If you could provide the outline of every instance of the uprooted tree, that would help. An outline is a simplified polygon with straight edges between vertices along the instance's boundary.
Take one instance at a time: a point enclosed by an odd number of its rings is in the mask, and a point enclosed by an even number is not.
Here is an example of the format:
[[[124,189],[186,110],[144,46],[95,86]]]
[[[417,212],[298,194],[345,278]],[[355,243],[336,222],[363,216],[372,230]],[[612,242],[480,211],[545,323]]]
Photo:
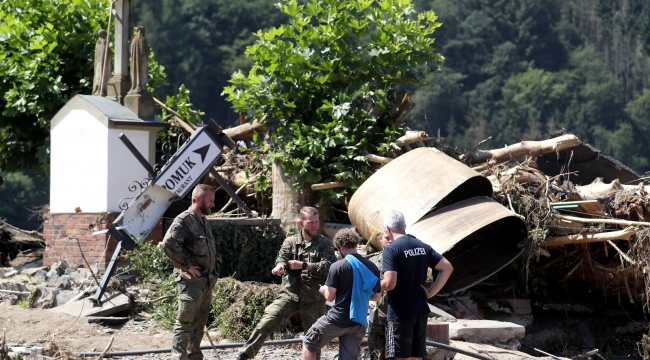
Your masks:
[[[416,13],[411,0],[311,0],[302,6],[295,0],[282,0],[277,7],[291,18],[287,24],[256,34],[258,40],[245,52],[254,62],[248,75],[235,71],[224,93],[237,112],[246,112],[265,122],[273,145],[268,149],[267,164],[274,166],[274,178],[274,216],[286,219],[275,207],[275,203],[300,204],[300,191],[308,184],[327,182],[342,182],[348,186],[319,191],[320,205],[343,203],[348,189],[356,189],[372,172],[366,154],[387,155],[398,149],[394,143],[403,133],[398,106],[407,91],[421,85],[428,74],[438,71],[443,58],[433,48],[433,32],[440,24],[432,11]],[[282,197],[275,187],[283,185],[285,193]],[[270,184],[268,180],[260,177],[258,185]],[[294,196],[297,201],[283,201],[284,196]],[[283,184],[276,183],[283,178]]]

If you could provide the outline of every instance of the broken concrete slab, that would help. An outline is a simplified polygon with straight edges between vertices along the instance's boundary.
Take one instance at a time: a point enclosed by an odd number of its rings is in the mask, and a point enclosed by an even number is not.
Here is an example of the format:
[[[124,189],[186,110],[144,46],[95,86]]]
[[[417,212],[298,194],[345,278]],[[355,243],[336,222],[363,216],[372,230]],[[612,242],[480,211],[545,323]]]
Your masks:
[[[53,308],[49,310],[55,313],[64,313],[77,317],[81,312],[81,316],[88,317],[90,316],[99,317],[107,316],[127,310],[131,306],[129,297],[121,293],[117,293],[103,298],[102,305],[97,305],[87,298],[76,301]]]
[[[33,276],[39,271],[47,271],[48,267],[44,267],[40,266],[42,267],[34,267],[26,268],[20,271],[21,274],[29,276]]]
[[[493,313],[488,316],[488,320],[493,320],[501,322],[508,322],[523,326],[525,327],[533,323],[533,315],[519,315],[505,314]]]
[[[60,290],[55,296],[55,303],[53,306],[57,307],[66,304],[76,296],[80,293],[79,292],[78,290]]]
[[[467,351],[480,354],[496,360],[552,360],[552,357],[538,357],[517,351],[504,349],[500,347],[494,346],[487,344],[479,344],[461,341],[450,341],[450,345]],[[475,359],[469,356],[457,353],[453,360],[472,360]],[[567,358],[558,357],[562,359],[570,360]]]
[[[455,319],[455,317],[436,306],[429,304],[428,304],[430,311],[429,316],[430,318],[451,319]]]
[[[16,270],[13,270],[9,271],[4,274],[4,278],[10,278],[18,274],[19,272]]]
[[[487,320],[459,320],[455,322],[449,323],[449,338],[455,340],[460,340],[478,343],[493,342],[506,343],[514,339],[522,339],[525,334],[525,327],[512,323]]]

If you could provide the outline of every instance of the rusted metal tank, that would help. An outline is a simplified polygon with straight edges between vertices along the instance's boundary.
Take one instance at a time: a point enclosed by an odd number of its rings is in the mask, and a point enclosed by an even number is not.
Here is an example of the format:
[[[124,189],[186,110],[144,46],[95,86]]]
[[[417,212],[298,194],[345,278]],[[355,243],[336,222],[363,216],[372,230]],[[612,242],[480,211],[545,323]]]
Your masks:
[[[523,251],[517,245],[527,237],[527,227],[524,221],[500,204],[487,197],[474,197],[455,203],[428,215],[416,223],[406,228],[408,233],[429,244],[437,251],[444,255],[454,266],[454,271],[445,288],[452,292],[463,290],[485,279],[500,270],[516,258]]]
[[[452,262],[455,269],[446,287],[451,293],[463,290],[495,273],[516,258],[522,251],[517,245],[527,237],[527,227],[523,220],[506,208],[491,199],[492,187],[488,179],[456,160],[433,148],[418,148],[399,157],[383,167],[362,184],[352,197],[348,208],[351,221],[361,235],[377,248],[382,249],[377,238],[383,227],[384,212],[388,210],[398,210],[404,213],[407,224],[407,232],[426,242]]]
[[[475,171],[456,160],[433,148],[418,148],[401,156],[382,167],[359,187],[351,199],[348,209],[351,222],[362,236],[370,241],[376,248],[381,249],[378,238],[383,226],[384,213],[386,209],[403,211],[408,225],[414,224],[427,214],[448,205],[471,197],[492,195],[492,187],[490,181]]]

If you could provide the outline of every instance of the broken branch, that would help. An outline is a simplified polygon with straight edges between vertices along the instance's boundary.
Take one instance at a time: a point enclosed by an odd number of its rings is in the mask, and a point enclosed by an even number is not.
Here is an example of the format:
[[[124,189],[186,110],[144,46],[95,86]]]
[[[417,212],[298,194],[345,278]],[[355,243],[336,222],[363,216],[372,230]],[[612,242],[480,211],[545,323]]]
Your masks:
[[[406,131],[405,135],[404,135],[396,140],[395,144],[400,148],[416,142],[422,140],[428,139],[428,135],[423,131]]]
[[[372,162],[386,164],[393,160],[394,159],[371,154],[366,154],[365,156],[368,160]]]
[[[533,156],[559,151],[579,145],[580,141],[575,135],[569,134],[558,137],[541,141],[525,141],[499,149],[487,150],[477,150],[465,155],[461,156],[461,161],[470,164],[478,164],[486,162],[490,165],[495,165],[517,157],[526,155]]]
[[[105,348],[102,352],[96,359],[97,360],[101,360],[108,352],[112,345],[114,338],[114,336],[112,336],[109,342]]]
[[[604,242],[610,240],[629,240],[632,235],[636,234],[636,229],[632,228],[628,228],[623,230],[603,233],[590,232],[552,237],[547,238],[543,246],[555,246],[571,244],[577,244],[595,242]]]
[[[311,185],[311,189],[314,190],[322,190],[334,188],[343,187],[347,186],[347,182],[329,182],[327,183],[323,183],[315,184]]]
[[[608,224],[630,226],[650,226],[650,222],[642,222],[626,220],[616,219],[605,219],[585,218],[563,215],[559,215],[555,214],[554,217],[561,219],[583,223],[600,224]]]

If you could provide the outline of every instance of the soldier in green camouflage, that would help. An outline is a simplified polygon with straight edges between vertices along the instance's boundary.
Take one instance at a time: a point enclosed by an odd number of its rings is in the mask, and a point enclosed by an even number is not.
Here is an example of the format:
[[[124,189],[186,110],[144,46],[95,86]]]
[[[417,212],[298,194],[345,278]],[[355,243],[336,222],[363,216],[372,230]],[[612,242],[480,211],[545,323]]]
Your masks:
[[[271,333],[295,314],[300,312],[304,331],[308,330],[316,320],[325,313],[325,301],[319,292],[320,287],[326,279],[329,271],[330,265],[336,261],[336,257],[331,239],[317,234],[319,226],[319,220],[318,209],[311,207],[303,207],[300,212],[299,224],[301,229],[298,234],[288,237],[283,243],[276,259],[276,265],[271,272],[277,276],[282,276],[282,282],[279,297],[265,309],[265,313],[246,343],[238,359],[253,359]]]
[[[167,232],[160,246],[173,263],[178,287],[178,310],[177,319],[174,325],[172,343],[172,360],[203,360],[203,355],[200,349],[200,345],[211,308],[211,297],[212,289],[218,278],[222,258],[216,249],[216,245],[211,230],[206,221],[205,215],[209,215],[214,204],[214,190],[206,185],[197,185],[192,192],[192,204],[190,208],[177,216]]]
[[[375,309],[371,310],[372,317],[368,329],[368,346],[371,360],[385,360],[385,327],[388,302],[387,293],[384,291],[380,300],[376,304]],[[380,269],[382,269],[383,251],[378,252],[368,256],[368,259]],[[382,232],[379,239],[382,246],[384,248],[389,245],[392,241],[386,232]],[[383,278],[383,272],[380,276]]]

